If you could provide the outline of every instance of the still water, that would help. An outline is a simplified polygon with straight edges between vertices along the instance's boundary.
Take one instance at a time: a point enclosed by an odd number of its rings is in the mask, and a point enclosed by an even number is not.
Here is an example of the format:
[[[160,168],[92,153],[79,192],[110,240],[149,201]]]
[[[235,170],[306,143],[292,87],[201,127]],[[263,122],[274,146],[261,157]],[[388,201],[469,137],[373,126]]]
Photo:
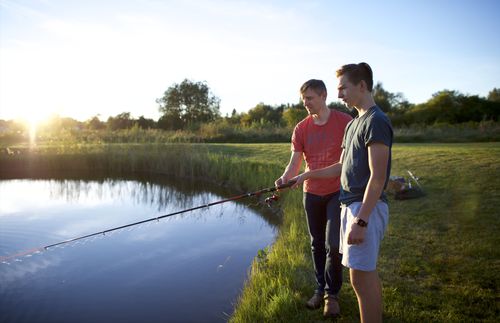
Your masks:
[[[275,220],[243,204],[230,202],[174,216],[72,243],[43,251],[5,260],[0,265],[0,322],[225,322],[233,310],[233,306],[242,288],[252,261],[259,250],[272,243],[275,235]],[[198,187],[182,188],[145,181],[108,179],[96,181],[70,180],[0,180],[0,257],[43,246],[88,234],[197,206],[227,198]]]

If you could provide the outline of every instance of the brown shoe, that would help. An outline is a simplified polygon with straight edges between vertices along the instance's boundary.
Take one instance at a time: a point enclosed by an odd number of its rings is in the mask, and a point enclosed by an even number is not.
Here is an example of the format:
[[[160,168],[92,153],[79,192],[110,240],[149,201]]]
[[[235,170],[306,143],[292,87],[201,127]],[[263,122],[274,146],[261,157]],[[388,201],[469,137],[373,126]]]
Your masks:
[[[306,303],[306,306],[310,309],[316,309],[320,308],[323,302],[323,296],[315,293]]]
[[[323,314],[324,317],[338,317],[340,314],[340,307],[338,302],[338,298],[335,296],[329,295],[325,295],[324,299],[325,301],[324,309]]]

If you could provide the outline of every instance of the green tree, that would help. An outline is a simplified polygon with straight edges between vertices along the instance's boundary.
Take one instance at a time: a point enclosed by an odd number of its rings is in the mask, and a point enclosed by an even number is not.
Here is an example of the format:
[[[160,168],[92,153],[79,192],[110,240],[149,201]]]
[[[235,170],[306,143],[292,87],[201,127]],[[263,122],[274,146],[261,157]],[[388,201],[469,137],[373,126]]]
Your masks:
[[[390,112],[406,105],[402,104],[406,101],[401,93],[392,93],[384,89],[381,82],[377,82],[373,88],[373,91],[372,91],[374,99],[378,106],[385,112]]]
[[[48,119],[40,125],[38,127],[38,132],[56,133],[57,131],[64,130],[72,131],[81,129],[83,123],[72,118],[66,117],[62,117],[56,114],[54,114]]]
[[[220,99],[211,93],[207,84],[203,82],[195,82],[185,79],[182,83],[173,85],[165,91],[163,97],[156,100],[159,105],[159,111],[163,114],[159,121],[163,128],[166,126],[170,129],[181,129],[186,126],[197,125],[204,122],[210,122],[220,117],[219,107],[220,105]]]
[[[279,126],[281,125],[282,115],[284,109],[284,105],[276,107],[270,106],[263,103],[259,103],[258,105],[248,111],[246,114],[242,115],[241,120],[242,125],[247,126],[259,126],[270,125]]]
[[[237,113],[236,109],[233,109],[231,113],[231,116],[226,116],[225,119],[228,124],[235,125],[239,125],[241,122],[241,115]]]
[[[498,120],[500,115],[500,103],[477,96],[478,95],[470,96],[464,95],[457,91],[448,90],[444,90],[433,94],[432,98],[426,102],[415,106],[403,115],[395,124],[406,124],[419,123],[423,124],[444,123],[453,124],[474,121],[478,122],[484,120]]]
[[[111,130],[128,129],[132,127],[133,127],[134,123],[135,123],[131,116],[130,112],[123,112],[114,117],[109,117],[107,121],[107,127]]]
[[[455,123],[461,107],[461,103],[463,96],[460,92],[453,90],[444,90],[433,94],[432,98],[426,103],[429,118],[431,119],[427,121],[442,123]]]
[[[139,128],[144,129],[152,129],[156,127],[156,122],[152,119],[146,118],[143,116],[142,116],[137,120],[137,124]]]
[[[87,128],[93,130],[99,130],[104,129],[106,128],[106,124],[102,121],[101,121],[97,115],[86,121],[85,122]]]
[[[496,102],[500,102],[500,89],[496,88],[495,88],[489,92],[487,99],[490,101]]]
[[[184,126],[183,120],[181,119],[180,114],[170,113],[165,113],[164,115],[160,117],[157,123],[159,128],[161,129],[168,130],[179,130],[183,128]]]
[[[357,114],[357,110],[354,108],[351,109],[346,106],[345,104],[338,102],[332,102],[328,104],[328,108],[336,110],[350,115],[354,118]]]
[[[304,107],[301,101],[300,103],[293,105],[288,106],[283,112],[282,117],[287,127],[291,128],[295,127],[295,125],[307,116],[307,111]]]

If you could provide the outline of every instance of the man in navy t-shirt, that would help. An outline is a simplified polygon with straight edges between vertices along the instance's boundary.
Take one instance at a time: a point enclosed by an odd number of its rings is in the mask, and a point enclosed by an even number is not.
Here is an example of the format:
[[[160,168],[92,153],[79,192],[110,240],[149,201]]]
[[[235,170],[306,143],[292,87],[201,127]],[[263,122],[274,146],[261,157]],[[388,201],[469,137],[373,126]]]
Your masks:
[[[342,204],[340,239],[340,251],[343,255],[342,264],[350,269],[351,284],[356,292],[362,322],[382,322],[382,289],[376,266],[380,244],[387,226],[389,214],[386,196],[384,192],[390,173],[393,132],[390,121],[376,104],[372,96],[373,76],[370,66],[365,63],[343,65],[337,72],[338,82],[338,96],[348,107],[357,109],[358,116],[347,125],[342,144],[343,151],[339,162],[324,168],[305,172],[295,178],[297,186],[307,179],[341,176],[341,190],[339,199]]]

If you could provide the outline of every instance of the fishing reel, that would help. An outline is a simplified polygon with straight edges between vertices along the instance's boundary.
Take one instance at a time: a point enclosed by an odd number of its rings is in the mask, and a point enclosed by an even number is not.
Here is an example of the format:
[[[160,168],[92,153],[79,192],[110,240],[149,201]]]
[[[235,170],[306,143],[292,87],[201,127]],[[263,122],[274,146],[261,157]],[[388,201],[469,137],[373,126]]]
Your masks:
[[[273,193],[273,195],[265,199],[265,202],[269,208],[272,208],[274,203],[278,201],[280,197],[279,196],[277,193]],[[283,189],[292,187],[296,182],[296,180],[291,180],[284,184],[281,184],[274,189],[275,190],[281,190]]]
[[[265,201],[265,202],[268,207],[272,207],[274,203],[278,201],[279,200],[279,196],[277,194],[273,194],[272,196],[266,198]]]

